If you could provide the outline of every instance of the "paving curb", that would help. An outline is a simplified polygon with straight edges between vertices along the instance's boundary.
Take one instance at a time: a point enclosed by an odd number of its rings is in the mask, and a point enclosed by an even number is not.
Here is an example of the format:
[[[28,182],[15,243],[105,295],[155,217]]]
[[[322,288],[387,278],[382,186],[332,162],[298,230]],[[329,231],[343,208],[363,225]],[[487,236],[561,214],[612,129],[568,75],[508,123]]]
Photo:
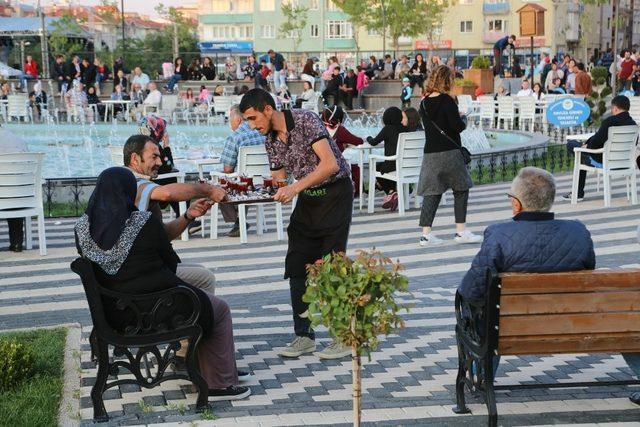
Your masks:
[[[80,426],[80,382],[81,374],[80,355],[81,333],[81,325],[78,323],[65,325],[67,330],[66,339],[66,343],[64,353],[64,379],[62,397],[59,408],[58,417],[58,425],[62,427],[76,427]]]

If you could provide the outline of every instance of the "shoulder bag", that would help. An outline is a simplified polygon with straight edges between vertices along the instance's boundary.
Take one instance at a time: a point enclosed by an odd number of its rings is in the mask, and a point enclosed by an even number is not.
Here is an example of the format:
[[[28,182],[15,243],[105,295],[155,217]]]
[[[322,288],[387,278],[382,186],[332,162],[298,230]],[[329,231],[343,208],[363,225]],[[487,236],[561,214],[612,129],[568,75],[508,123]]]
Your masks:
[[[424,121],[426,130],[426,123],[429,122],[434,126],[436,130],[454,145],[458,148],[463,158],[464,164],[469,164],[471,161],[471,154],[468,149],[455,141],[450,137],[433,121],[427,116],[426,110],[424,104],[426,97],[422,100],[420,107],[420,112]]]

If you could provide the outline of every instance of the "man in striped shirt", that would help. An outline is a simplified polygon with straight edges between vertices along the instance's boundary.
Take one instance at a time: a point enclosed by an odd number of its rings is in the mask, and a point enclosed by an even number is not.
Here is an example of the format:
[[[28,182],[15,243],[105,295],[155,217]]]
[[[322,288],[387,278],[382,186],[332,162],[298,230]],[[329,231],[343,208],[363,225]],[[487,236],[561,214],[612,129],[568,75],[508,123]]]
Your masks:
[[[148,136],[142,135],[133,135],[127,141],[123,150],[125,166],[132,170],[137,179],[138,187],[136,198],[136,205],[140,211],[150,211],[155,216],[162,221],[161,202],[177,202],[197,199],[191,203],[187,211],[180,217],[164,224],[165,230],[170,240],[177,238],[189,225],[193,221],[207,212],[212,202],[217,203],[224,199],[226,192],[219,187],[203,183],[176,183],[159,186],[150,180],[156,177],[158,169],[162,163],[158,146],[155,141]],[[177,268],[176,274],[182,280],[213,294],[215,283],[215,277],[210,270],[200,265],[180,263]]]

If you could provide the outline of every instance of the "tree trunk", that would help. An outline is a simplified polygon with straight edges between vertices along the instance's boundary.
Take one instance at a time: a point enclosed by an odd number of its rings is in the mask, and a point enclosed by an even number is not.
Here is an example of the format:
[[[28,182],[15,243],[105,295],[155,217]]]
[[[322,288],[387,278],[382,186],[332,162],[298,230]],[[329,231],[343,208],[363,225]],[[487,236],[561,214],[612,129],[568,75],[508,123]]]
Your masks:
[[[357,348],[354,346],[352,349],[352,368],[353,390],[353,427],[360,427],[361,417],[361,358],[358,354]]]
[[[360,427],[361,419],[361,359],[356,345],[352,345],[352,377],[353,399],[353,427]],[[351,331],[354,336],[356,335],[356,318],[354,315],[351,319]]]

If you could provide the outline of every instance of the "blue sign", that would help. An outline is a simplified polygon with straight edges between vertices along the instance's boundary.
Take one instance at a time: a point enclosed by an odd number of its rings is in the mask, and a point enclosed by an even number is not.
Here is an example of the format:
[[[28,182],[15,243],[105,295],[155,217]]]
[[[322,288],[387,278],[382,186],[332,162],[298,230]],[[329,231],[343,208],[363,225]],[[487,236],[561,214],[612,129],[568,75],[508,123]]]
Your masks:
[[[588,104],[583,100],[575,98],[564,98],[550,104],[547,108],[547,119],[549,123],[562,128],[574,127],[582,125],[590,116],[591,110]]]
[[[212,42],[202,42],[198,43],[200,49],[202,53],[207,54],[223,53],[242,54],[249,54],[253,53],[253,42],[249,41],[221,41],[219,42],[216,41]]]

